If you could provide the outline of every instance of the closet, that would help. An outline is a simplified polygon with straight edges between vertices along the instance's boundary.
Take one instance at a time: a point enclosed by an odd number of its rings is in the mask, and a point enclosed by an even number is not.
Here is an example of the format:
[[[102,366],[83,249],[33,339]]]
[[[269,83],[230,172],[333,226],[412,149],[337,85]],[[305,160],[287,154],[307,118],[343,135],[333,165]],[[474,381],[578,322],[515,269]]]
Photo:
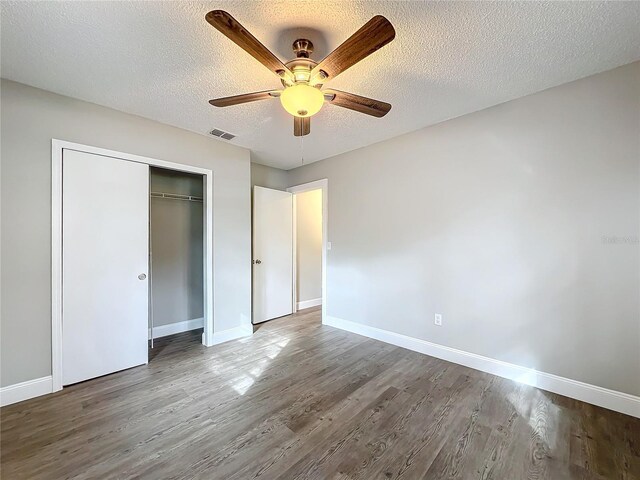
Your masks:
[[[143,157],[119,158],[117,152],[101,151],[96,153],[75,148],[62,148],[53,172],[60,178],[58,212],[52,219],[53,243],[58,242],[59,254],[52,261],[53,280],[52,376],[58,388],[147,363],[150,359],[149,347],[155,338],[204,328],[204,231],[205,222],[203,196],[206,175],[159,168],[143,162]],[[91,151],[96,148],[77,146]]]
[[[152,167],[150,171],[150,232],[149,236],[150,258],[150,316],[149,336],[153,346],[153,339],[182,332],[203,328],[204,304],[203,271],[203,176]]]

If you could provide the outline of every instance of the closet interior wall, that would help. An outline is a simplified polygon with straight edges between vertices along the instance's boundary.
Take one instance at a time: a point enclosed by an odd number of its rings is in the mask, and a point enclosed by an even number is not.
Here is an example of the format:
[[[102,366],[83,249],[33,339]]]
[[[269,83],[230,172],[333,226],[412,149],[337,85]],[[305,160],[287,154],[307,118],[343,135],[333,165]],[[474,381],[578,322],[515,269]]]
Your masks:
[[[203,327],[204,307],[203,274],[203,176],[152,167],[150,171],[150,216],[151,312],[153,338]]]

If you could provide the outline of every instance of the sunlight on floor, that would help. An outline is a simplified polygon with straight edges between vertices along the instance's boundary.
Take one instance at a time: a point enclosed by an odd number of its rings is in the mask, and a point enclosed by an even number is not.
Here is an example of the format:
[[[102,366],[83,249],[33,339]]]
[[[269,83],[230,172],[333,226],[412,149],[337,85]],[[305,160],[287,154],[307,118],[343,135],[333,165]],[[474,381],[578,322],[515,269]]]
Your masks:
[[[553,451],[558,445],[558,431],[557,427],[561,413],[560,407],[554,405],[551,399],[545,395],[543,391],[532,388],[535,383],[535,372],[533,370],[514,380],[517,382],[531,386],[533,391],[526,395],[526,401],[524,401],[519,391],[512,392],[507,395],[508,401],[514,408],[520,417],[526,419],[528,424],[532,431],[532,435],[541,440],[549,450]]]
[[[236,377],[229,382],[229,384],[235,391],[241,395],[244,395],[260,376],[270,363],[274,359],[278,356],[283,349],[290,341],[290,337],[278,335],[279,340],[269,345],[264,348],[264,353],[266,357],[255,361],[248,372]]]

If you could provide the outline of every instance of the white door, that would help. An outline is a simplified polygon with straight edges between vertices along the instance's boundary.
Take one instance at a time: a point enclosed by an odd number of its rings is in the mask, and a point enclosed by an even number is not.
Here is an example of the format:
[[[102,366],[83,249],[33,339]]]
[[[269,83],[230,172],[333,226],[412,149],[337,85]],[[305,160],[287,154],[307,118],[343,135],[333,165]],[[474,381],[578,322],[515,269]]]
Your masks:
[[[257,323],[293,313],[293,197],[291,193],[255,186],[253,200],[253,323]]]
[[[64,386],[142,364],[148,362],[148,244],[149,180],[148,165],[97,155],[65,149],[63,155],[63,347],[62,357]]]

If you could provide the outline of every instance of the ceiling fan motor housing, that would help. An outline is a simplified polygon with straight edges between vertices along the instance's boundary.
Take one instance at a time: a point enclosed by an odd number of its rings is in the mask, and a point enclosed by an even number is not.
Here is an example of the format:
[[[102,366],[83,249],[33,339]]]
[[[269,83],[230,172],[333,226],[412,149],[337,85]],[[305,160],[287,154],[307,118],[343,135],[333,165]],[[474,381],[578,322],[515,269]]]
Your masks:
[[[285,87],[289,86],[294,83],[309,83],[312,69],[318,64],[309,58],[300,57],[290,61],[285,64],[288,69],[293,73],[293,83],[290,80],[288,84],[286,78],[282,78],[282,82]]]
[[[313,45],[311,41],[307,39],[297,39],[292,46],[296,55],[295,59],[289,61],[285,65],[293,74],[293,82],[289,79],[283,77],[281,80],[284,86],[287,87],[297,83],[309,83],[312,69],[318,64],[309,58],[309,56],[313,51]]]

